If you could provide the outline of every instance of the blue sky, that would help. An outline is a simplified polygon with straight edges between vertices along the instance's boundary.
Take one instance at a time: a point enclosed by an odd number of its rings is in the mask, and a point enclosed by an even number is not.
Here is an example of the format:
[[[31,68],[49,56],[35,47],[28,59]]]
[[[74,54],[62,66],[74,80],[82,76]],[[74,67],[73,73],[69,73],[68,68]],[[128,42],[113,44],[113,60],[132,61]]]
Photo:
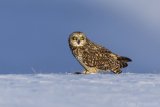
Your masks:
[[[107,0],[13,0],[1,0],[0,3],[0,73],[31,73],[35,72],[40,73],[68,72],[81,71],[82,67],[78,63],[72,56],[68,46],[68,37],[71,32],[76,31],[80,31],[85,32],[88,37],[89,38],[97,43],[102,45],[108,48],[115,53],[118,53],[119,55],[126,56],[130,57],[134,62],[130,63],[128,68],[123,70],[125,72],[134,72],[139,73],[143,72],[152,73],[156,73],[160,72],[160,62],[159,58],[160,52],[159,45],[160,47],[160,18],[159,9],[160,2],[157,0],[148,1],[144,0],[136,0],[132,1],[124,0],[119,1],[111,0],[113,1]]]

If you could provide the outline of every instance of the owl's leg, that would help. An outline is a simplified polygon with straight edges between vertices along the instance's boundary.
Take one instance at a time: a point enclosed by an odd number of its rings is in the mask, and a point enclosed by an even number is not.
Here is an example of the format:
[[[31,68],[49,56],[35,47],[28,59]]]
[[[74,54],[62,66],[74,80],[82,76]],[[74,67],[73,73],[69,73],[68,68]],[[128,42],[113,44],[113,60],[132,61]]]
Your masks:
[[[82,72],[84,73],[82,74],[90,74],[92,73],[86,70]]]
[[[95,68],[90,68],[82,72],[85,74],[94,74],[98,72],[99,71]]]

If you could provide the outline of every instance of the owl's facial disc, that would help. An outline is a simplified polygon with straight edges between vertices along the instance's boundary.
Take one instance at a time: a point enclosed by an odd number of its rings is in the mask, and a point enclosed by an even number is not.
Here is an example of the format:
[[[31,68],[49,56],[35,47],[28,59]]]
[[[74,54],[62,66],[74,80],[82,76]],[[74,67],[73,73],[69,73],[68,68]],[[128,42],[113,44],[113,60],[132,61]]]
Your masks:
[[[85,37],[84,33],[80,32],[75,32],[71,34],[70,38],[70,42],[72,46],[77,47],[81,47],[85,45],[86,43],[86,35]]]

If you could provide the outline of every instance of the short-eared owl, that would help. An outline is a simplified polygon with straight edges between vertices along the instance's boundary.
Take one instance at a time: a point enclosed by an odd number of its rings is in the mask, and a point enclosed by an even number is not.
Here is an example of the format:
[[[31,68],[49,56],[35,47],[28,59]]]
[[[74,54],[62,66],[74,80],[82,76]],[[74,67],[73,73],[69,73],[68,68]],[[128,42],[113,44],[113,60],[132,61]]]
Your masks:
[[[126,57],[120,56],[111,52],[110,50],[106,49],[106,48],[94,43],[88,39],[84,33],[82,32],[73,32],[69,37],[69,45],[72,52],[74,56],[84,68],[85,69],[83,73],[86,74],[96,73],[100,71],[111,71],[117,74],[122,73],[121,68],[123,68],[128,66],[127,62],[131,62],[131,59],[130,59]]]

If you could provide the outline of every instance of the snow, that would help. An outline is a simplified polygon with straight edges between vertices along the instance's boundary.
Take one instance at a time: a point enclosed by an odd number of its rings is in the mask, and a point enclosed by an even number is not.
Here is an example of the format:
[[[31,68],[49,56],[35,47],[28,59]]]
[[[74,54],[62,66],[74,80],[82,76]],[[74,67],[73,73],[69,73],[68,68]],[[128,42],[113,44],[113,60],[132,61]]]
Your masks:
[[[127,73],[123,73],[119,75],[109,74],[103,74],[83,75],[61,74],[22,74],[24,75],[16,74],[0,75],[0,107],[159,107],[160,103],[160,74],[139,74]]]

